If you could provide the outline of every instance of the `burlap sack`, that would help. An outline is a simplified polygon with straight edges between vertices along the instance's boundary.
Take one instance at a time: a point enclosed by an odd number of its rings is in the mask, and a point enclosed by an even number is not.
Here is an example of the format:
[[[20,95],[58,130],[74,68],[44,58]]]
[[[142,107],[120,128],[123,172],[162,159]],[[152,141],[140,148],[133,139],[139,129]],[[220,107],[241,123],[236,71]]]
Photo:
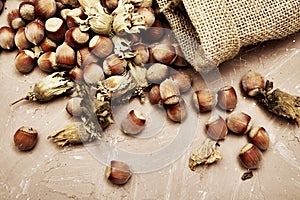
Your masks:
[[[187,60],[197,71],[204,72],[208,71],[225,61],[234,57],[240,51],[241,47],[252,44],[273,39],[279,39],[287,36],[300,30],[300,0],[182,0],[185,12],[172,5],[180,0],[157,0],[158,5],[165,15],[179,42]]]

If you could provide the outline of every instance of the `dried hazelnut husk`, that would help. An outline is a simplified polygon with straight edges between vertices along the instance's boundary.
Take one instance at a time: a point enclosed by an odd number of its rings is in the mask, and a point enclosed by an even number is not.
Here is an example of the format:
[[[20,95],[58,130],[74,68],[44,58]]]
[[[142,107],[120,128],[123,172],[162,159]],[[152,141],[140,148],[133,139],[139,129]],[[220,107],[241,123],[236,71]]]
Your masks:
[[[237,102],[237,95],[235,89],[231,86],[223,86],[218,92],[218,106],[222,109],[228,111],[233,111],[236,106]]]
[[[52,17],[48,19],[47,19],[45,23],[45,26],[46,36],[50,39],[56,42],[60,42],[64,40],[65,36],[65,33],[67,29],[65,22],[64,23],[63,19],[56,17]]]
[[[19,11],[20,15],[24,20],[31,21],[35,19],[35,7],[33,2],[28,1],[24,1],[19,4]]]
[[[55,15],[55,14],[57,10],[56,1],[54,0],[35,0],[34,4],[35,6],[35,10],[36,16],[40,17],[42,19],[47,19]]]
[[[241,150],[239,154],[239,158],[243,166],[248,169],[255,169],[259,167],[261,163],[262,159],[262,152],[256,146],[251,143],[247,143]]]
[[[212,139],[215,140],[220,140],[225,139],[226,135],[227,135],[228,131],[225,120],[220,116],[218,115],[214,115],[206,122],[205,126],[207,135]]]
[[[100,81],[105,79],[105,76],[102,67],[97,63],[94,62],[87,64],[83,70],[83,77],[86,83],[94,85],[98,83]]]
[[[249,141],[255,145],[261,150],[267,150],[269,146],[270,140],[269,135],[265,129],[266,128],[260,127],[254,127],[249,133]]]
[[[121,130],[126,134],[131,135],[135,135],[141,132],[145,127],[146,119],[145,117],[140,111],[136,110],[132,110],[127,114],[126,118],[123,119],[121,123]]]
[[[114,45],[113,44],[112,40],[108,37],[99,35],[94,35],[96,36],[92,37],[89,43],[89,47],[92,53],[99,57],[100,58],[104,58],[112,53]]]
[[[250,130],[252,127],[252,117],[247,114],[243,112],[234,112],[236,113],[231,113],[226,119],[226,123],[229,130],[236,134],[241,135],[245,134],[250,131]]]
[[[105,172],[105,176],[111,183],[119,185],[122,185],[128,182],[132,175],[132,171],[131,173],[129,166],[125,163],[120,161],[113,160],[112,162],[111,160],[110,166],[107,166]]]
[[[244,91],[245,91],[247,95],[252,96],[256,96],[259,92],[263,90],[265,85],[264,77],[260,74],[256,72],[252,71],[250,71],[244,75],[241,80],[242,87]]]
[[[191,77],[186,73],[184,72],[180,72],[172,74],[170,78],[173,80],[178,87],[180,92],[183,93],[187,92],[191,89],[192,83]]]
[[[158,85],[154,85],[150,90],[148,95],[149,101],[153,104],[160,104],[161,102],[160,90],[160,86]]]
[[[174,122],[178,122],[179,123],[183,121],[187,116],[187,108],[185,102],[181,99],[178,104],[172,105],[166,105],[165,107],[167,115],[168,118]]]
[[[141,43],[139,43],[137,44],[132,47],[132,51],[136,54],[134,58],[133,59],[134,63],[138,65],[142,65],[148,63],[149,57],[149,51],[146,45]]]
[[[169,67],[167,65],[159,63],[153,63],[148,69],[146,73],[146,77],[148,81],[148,82],[153,83],[160,83],[166,79],[169,75]]]
[[[37,63],[39,68],[43,71],[49,73],[53,72],[57,69],[56,58],[56,53],[54,52],[47,52],[43,54],[38,58]]]
[[[44,25],[40,23],[37,21],[33,21],[29,23],[28,23],[25,28],[25,33],[26,37],[32,44],[37,45],[44,39],[45,35]]]
[[[27,73],[31,72],[34,68],[36,64],[35,57],[33,52],[29,50],[22,50],[20,51],[19,51],[15,58],[15,66],[18,71],[22,73]]]
[[[193,103],[197,111],[201,112],[201,113],[210,111],[214,109],[216,105],[217,102],[216,95],[215,93],[207,89],[202,89],[194,92],[193,97]]]
[[[7,16],[7,20],[9,25],[12,29],[16,30],[20,28],[25,26],[26,24],[22,17],[21,17],[18,9],[13,9],[15,10],[10,11]]]
[[[15,37],[14,31],[13,29],[7,26],[2,26],[0,29],[0,47],[5,50],[12,50],[14,47],[15,46],[14,41],[14,35]]]
[[[82,48],[88,44],[90,38],[89,33],[85,32],[82,32],[79,27],[74,27],[72,28],[71,28],[65,32],[65,42],[70,46],[78,49]]]
[[[121,58],[116,54],[112,54],[110,55],[104,59],[103,64],[103,70],[105,74],[109,76],[112,75],[119,75],[123,74],[126,70],[127,65],[127,61],[126,60]]]
[[[176,51],[173,45],[169,44],[158,44],[151,48],[151,52],[154,60],[161,63],[168,65],[172,64],[175,60],[177,56]]]
[[[28,49],[32,47],[32,43],[30,43],[26,37],[25,32],[25,28],[23,27],[18,29],[15,35],[14,40],[16,46],[19,50],[23,50]]]
[[[57,43],[53,41],[47,37],[45,37],[42,42],[41,42],[39,46],[42,52],[48,52],[55,51],[57,47]]]
[[[174,81],[170,79],[165,79],[160,85],[160,94],[162,101],[163,104],[168,105],[174,105],[178,103],[179,103],[180,97],[180,93],[178,88],[174,82]]]
[[[14,143],[17,148],[21,151],[26,151],[30,150],[34,148],[37,142],[38,138],[38,131],[30,127],[24,126],[22,126],[15,132],[14,137]]]
[[[68,45],[68,44],[64,42],[64,43],[58,46],[56,50],[56,62],[57,66],[64,68],[73,68],[76,64],[76,54],[73,48]]]

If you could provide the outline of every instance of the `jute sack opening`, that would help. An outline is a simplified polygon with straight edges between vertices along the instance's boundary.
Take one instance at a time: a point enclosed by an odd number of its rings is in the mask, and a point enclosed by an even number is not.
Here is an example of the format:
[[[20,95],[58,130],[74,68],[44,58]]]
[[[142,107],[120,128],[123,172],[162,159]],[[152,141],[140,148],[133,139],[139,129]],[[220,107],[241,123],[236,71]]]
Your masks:
[[[156,0],[159,6],[166,17],[180,44],[186,59],[198,72],[205,72],[209,71],[223,62],[236,56],[242,47],[264,41],[283,38],[300,30],[300,0],[182,0],[181,4],[183,4],[185,11],[177,8],[179,0],[172,1],[164,0]],[[177,4],[174,6],[171,4]]]

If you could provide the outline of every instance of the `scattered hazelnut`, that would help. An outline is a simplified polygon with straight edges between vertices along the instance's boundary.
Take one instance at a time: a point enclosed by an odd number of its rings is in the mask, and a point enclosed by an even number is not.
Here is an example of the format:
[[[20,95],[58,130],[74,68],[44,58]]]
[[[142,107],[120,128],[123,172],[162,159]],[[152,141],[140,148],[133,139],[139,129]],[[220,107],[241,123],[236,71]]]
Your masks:
[[[69,73],[71,78],[76,82],[82,82],[84,80],[83,77],[83,71],[80,67],[76,66],[70,70]]]
[[[67,28],[65,23],[63,20],[63,19],[56,17],[52,17],[48,19],[47,19],[45,23],[45,28],[46,36],[53,41],[58,42],[59,42],[65,39],[65,35]]]
[[[68,44],[64,42],[64,43],[58,46],[56,50],[56,62],[57,66],[68,69],[73,68],[76,64],[76,54],[73,48],[68,45]]]
[[[242,87],[244,91],[245,91],[247,95],[252,96],[256,96],[259,92],[259,91],[264,89],[265,83],[264,79],[262,75],[258,73],[253,71],[250,71],[244,75],[241,80]]]
[[[29,42],[25,35],[25,28],[23,27],[21,28],[19,28],[16,33],[14,39],[15,44],[18,49],[21,50],[30,49],[28,48],[32,47],[32,43]]]
[[[152,47],[150,52],[151,52],[154,60],[161,63],[168,65],[172,64],[175,60],[177,56],[175,48],[170,44],[165,44],[161,43],[163,44],[158,44]]]
[[[33,52],[29,50],[22,50],[20,51],[19,51],[15,58],[15,66],[18,71],[22,73],[27,73],[31,72],[34,68],[36,64],[35,57]]]
[[[146,64],[148,62],[149,58],[149,51],[146,45],[141,43],[139,43],[135,45],[132,48],[133,52],[136,54],[134,58],[133,57],[133,61],[135,62],[135,64],[139,65]]]
[[[254,127],[249,133],[249,141],[254,144],[261,150],[267,150],[269,146],[270,141],[269,136],[265,128],[261,127]]]
[[[54,0],[35,0],[35,10],[36,16],[40,17],[42,19],[47,19],[55,15],[55,14],[57,10],[56,1]]]
[[[96,55],[96,56],[100,58],[104,58],[112,53],[114,45],[113,44],[112,40],[108,37],[100,35],[95,35],[94,38],[93,36],[89,42],[89,47],[92,53]]]
[[[241,150],[239,154],[239,158],[243,166],[248,169],[255,169],[259,167],[262,160],[262,152],[254,145],[250,143],[247,143]]]
[[[54,52],[47,52],[43,54],[38,58],[37,63],[39,68],[43,71],[49,73],[53,72],[57,69],[56,58],[56,53]]]
[[[21,17],[18,9],[13,9],[15,10],[10,11],[7,16],[7,20],[9,25],[12,29],[16,30],[20,28],[25,26],[26,23],[25,22]]]
[[[153,63],[148,69],[146,73],[146,77],[149,82],[152,83],[160,83],[166,79],[169,75],[169,67],[167,65],[159,63]]]
[[[229,130],[236,134],[241,135],[246,134],[251,129],[252,125],[252,121],[251,117],[247,114],[243,112],[237,112],[230,114],[226,119],[226,123]]]
[[[174,105],[167,105],[165,106],[167,115],[167,117],[171,120],[175,122],[181,122],[186,118],[187,114],[187,110],[185,102],[182,100],[178,103]]]
[[[57,47],[57,43],[53,41],[47,37],[45,37],[42,41],[39,46],[43,53],[44,52],[52,52],[50,51],[54,52],[55,51]]]
[[[132,175],[132,172],[131,172],[129,167],[126,163],[119,161],[112,160],[110,166],[107,166],[105,172],[105,176],[108,180],[114,184],[121,185],[122,185],[128,182]]]
[[[65,42],[70,46],[77,49],[82,48],[88,44],[90,38],[89,33],[85,32],[82,32],[79,27],[73,27],[71,28],[65,32]]]
[[[135,110],[131,110],[126,117],[121,123],[121,128],[123,132],[129,135],[134,135],[140,133],[145,127],[146,120],[143,114],[139,111]]]
[[[37,45],[44,39],[45,33],[44,26],[40,23],[36,21],[31,21],[33,22],[28,23],[25,28],[25,35],[28,41],[30,41],[32,44]]]
[[[103,70],[105,74],[109,76],[110,75],[119,75],[123,74],[126,70],[127,65],[127,61],[126,60],[121,58],[116,54],[112,54],[110,55],[104,59],[103,64]]]
[[[183,72],[178,72],[173,74],[172,73],[171,78],[177,86],[180,92],[183,93],[187,92],[191,89],[192,83],[192,81],[190,77],[187,73]]]
[[[30,127],[22,126],[15,132],[14,137],[14,143],[20,151],[27,151],[33,149],[37,142],[38,136],[38,134],[36,130]]]
[[[180,94],[179,90],[177,86],[174,82],[174,81],[170,79],[165,79],[160,85],[160,94],[162,101],[163,104],[168,105],[174,105],[178,103],[180,99]]]
[[[154,10],[150,7],[140,7],[136,10],[136,14],[137,13],[142,16],[145,22],[145,26],[147,27],[151,27],[154,23],[155,21],[155,17]]]
[[[0,47],[5,50],[12,50],[14,47],[15,46],[14,41],[14,35],[15,37],[14,31],[13,29],[7,26],[2,26],[0,29]]]
[[[149,99],[149,101],[153,104],[160,104],[161,100],[160,91],[160,86],[158,85],[154,85],[150,90],[148,95]]]
[[[20,3],[19,7],[19,11],[20,15],[24,20],[31,21],[35,19],[35,7],[33,2],[28,1],[24,1]]]
[[[74,97],[70,99],[69,99],[66,106],[66,111],[72,116],[78,116],[82,115],[85,111],[84,107],[81,105],[82,99],[83,98],[78,97]]]
[[[220,116],[219,115],[217,116],[213,116],[206,122],[205,126],[207,135],[214,140],[220,140],[225,139],[226,135],[227,135],[228,131],[225,120]]]
[[[216,94],[211,91],[207,89],[201,89],[203,90],[198,90],[194,92],[193,97],[193,101],[194,105],[198,111],[202,113],[203,112],[211,111],[216,105],[217,100],[216,99]]]
[[[236,107],[237,101],[237,95],[235,89],[231,86],[226,86],[222,88],[218,91],[218,105],[221,109],[229,111],[234,111],[232,110]]]
[[[87,84],[92,84],[92,85],[96,84],[100,81],[105,79],[105,76],[102,67],[97,63],[93,62],[88,64],[87,64],[83,70],[83,78]]]

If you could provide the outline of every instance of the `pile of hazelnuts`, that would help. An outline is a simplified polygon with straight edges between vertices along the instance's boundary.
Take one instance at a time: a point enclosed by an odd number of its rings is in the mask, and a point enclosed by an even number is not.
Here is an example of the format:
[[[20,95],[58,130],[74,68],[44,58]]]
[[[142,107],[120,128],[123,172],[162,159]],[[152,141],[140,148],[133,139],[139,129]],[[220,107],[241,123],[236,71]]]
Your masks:
[[[243,135],[248,134],[249,142],[243,146],[239,154],[239,158],[243,166],[249,170],[259,168],[262,158],[262,152],[268,149],[270,141],[269,136],[265,128],[260,126],[253,127],[253,121],[250,115],[243,112],[232,112],[224,119],[219,115],[211,117],[205,124],[206,134],[212,139],[217,141],[224,140],[229,131],[237,135]],[[216,94],[208,90],[199,90],[194,93],[194,104],[200,112],[204,112],[211,111],[216,105],[223,110],[231,112],[235,109],[237,102],[237,95],[235,89],[231,86],[225,86],[219,90]],[[260,90],[264,89],[264,78],[260,74],[253,71],[249,71],[242,77],[241,84],[244,91],[248,96],[256,96]]]

